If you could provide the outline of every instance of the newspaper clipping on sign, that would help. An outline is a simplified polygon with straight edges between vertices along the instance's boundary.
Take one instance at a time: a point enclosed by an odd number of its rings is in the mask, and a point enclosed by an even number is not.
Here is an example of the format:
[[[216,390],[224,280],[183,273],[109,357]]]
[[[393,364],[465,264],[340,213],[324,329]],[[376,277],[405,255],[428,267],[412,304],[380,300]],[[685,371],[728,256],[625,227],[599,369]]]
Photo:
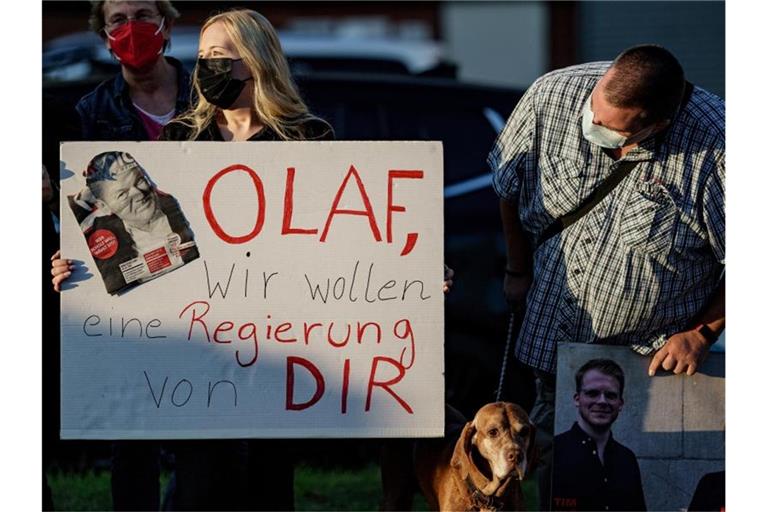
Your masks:
[[[192,231],[177,202],[172,196],[157,190],[145,169],[128,152],[108,151],[96,155],[89,163],[85,172],[85,187],[76,194],[68,196],[69,205],[81,228],[89,249],[109,293],[118,293],[133,285],[143,283],[175,269],[199,257]]]

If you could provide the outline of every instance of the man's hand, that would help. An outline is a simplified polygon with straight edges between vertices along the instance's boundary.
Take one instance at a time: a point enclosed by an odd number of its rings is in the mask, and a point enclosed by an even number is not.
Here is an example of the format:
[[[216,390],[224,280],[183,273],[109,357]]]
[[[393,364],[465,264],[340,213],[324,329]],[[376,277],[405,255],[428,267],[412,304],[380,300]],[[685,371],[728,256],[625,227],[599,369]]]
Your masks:
[[[659,366],[666,370],[671,371],[675,374],[687,373],[689,376],[694,374],[709,352],[710,344],[704,336],[696,330],[680,332],[671,336],[663,347],[657,351],[652,360],[648,370],[649,376],[654,376]]]
[[[525,300],[529,288],[532,282],[532,279],[530,274],[512,276],[508,274],[505,274],[503,289],[506,301],[513,311],[518,311],[522,306]]]

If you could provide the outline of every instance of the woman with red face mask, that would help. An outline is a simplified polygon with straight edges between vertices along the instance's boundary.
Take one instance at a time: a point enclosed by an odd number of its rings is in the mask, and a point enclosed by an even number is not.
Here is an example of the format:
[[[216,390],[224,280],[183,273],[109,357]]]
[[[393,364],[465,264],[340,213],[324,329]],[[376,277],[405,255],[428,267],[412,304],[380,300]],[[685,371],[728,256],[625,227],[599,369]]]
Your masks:
[[[172,26],[179,14],[169,1],[140,1],[109,0],[93,2],[89,25],[103,40],[106,47],[121,66],[121,72],[102,83],[93,91],[81,99],[76,107],[81,122],[82,140],[156,140],[164,127],[172,118],[188,108],[190,93],[190,76],[178,60],[162,55],[169,44]]]

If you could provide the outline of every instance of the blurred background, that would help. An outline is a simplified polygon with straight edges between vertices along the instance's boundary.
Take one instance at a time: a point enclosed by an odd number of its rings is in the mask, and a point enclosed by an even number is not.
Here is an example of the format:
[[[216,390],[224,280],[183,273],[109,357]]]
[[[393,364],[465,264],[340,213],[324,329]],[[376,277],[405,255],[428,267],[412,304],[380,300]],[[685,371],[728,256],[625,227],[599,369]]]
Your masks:
[[[455,285],[446,302],[446,400],[469,416],[495,396],[506,336],[508,313],[501,292],[505,256],[497,201],[485,160],[499,131],[526,87],[549,70],[594,60],[610,60],[622,50],[639,43],[658,43],[670,49],[683,64],[688,80],[724,98],[725,92],[725,3],[717,1],[640,2],[624,1],[564,2],[249,2],[173,1],[181,16],[174,27],[170,52],[191,70],[196,56],[199,26],[210,14],[235,7],[253,8],[267,17],[278,30],[298,86],[311,111],[331,122],[340,140],[442,140],[445,152],[445,262],[457,271]],[[77,100],[120,69],[97,35],[87,31],[88,1],[43,1],[43,160],[55,184],[58,180],[58,142],[78,138],[73,107]],[[297,479],[297,506],[301,509],[378,509],[377,441],[346,440],[305,443]],[[69,509],[109,509],[109,469],[109,444],[67,442],[48,449],[54,501]],[[529,408],[534,394],[523,369],[513,366],[506,386],[515,402]],[[44,410],[44,421],[58,415],[54,404]],[[54,304],[44,304],[44,318],[49,318]],[[167,472],[173,469],[172,454],[167,454]],[[58,375],[56,368],[46,368],[45,375]],[[47,326],[43,336],[58,336]]]
[[[628,46],[645,42],[658,43],[668,48],[680,59],[690,80],[721,96],[725,94],[725,3],[718,1],[675,1],[515,2],[492,1],[394,2],[282,2],[176,1],[182,16],[176,25],[197,27],[213,12],[244,6],[259,10],[283,33],[327,38],[327,44],[305,51],[321,56],[325,50],[328,58],[336,57],[384,58],[386,42],[392,47],[391,65],[398,61],[395,45],[401,44],[401,63],[415,73],[423,72],[442,61],[456,65],[456,78],[477,83],[524,88],[546,71],[586,61],[609,60]],[[43,1],[43,38],[46,45],[62,44],[57,38],[87,29],[89,5],[86,1]],[[354,48],[354,41],[367,41],[368,45]],[[288,41],[286,50],[290,55],[293,41]]]

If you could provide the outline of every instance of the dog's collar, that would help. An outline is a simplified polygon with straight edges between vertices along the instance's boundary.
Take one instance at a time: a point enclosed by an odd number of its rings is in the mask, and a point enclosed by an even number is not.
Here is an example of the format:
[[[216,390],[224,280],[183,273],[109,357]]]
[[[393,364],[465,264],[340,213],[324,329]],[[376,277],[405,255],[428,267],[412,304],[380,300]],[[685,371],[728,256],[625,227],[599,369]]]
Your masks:
[[[503,509],[505,504],[504,500],[500,497],[493,495],[486,495],[476,486],[468,474],[464,481],[464,482],[470,492],[470,498],[473,509],[482,510],[495,511]],[[503,489],[512,479],[508,477],[499,487],[499,489]]]

